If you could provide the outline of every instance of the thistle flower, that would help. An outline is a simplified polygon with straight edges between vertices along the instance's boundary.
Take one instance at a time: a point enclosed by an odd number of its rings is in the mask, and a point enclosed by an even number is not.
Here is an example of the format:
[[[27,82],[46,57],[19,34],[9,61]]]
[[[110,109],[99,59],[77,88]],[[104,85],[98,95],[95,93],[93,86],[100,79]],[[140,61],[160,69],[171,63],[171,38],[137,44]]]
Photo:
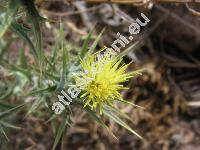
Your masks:
[[[110,57],[112,56],[108,54],[104,55],[99,61],[97,56],[101,54],[99,52],[91,55],[87,55],[85,59],[81,60],[82,72],[79,73],[75,75],[76,86],[79,87],[82,91],[81,99],[82,98],[84,102],[84,107],[89,106],[92,110],[99,111],[101,115],[102,113],[103,105],[108,105],[113,106],[113,101],[115,100],[124,101],[120,93],[119,94],[119,90],[126,89],[121,83],[125,82],[126,81],[130,78],[141,73],[138,71],[136,71],[128,73],[125,72],[129,64],[122,64],[122,58],[114,57]]]

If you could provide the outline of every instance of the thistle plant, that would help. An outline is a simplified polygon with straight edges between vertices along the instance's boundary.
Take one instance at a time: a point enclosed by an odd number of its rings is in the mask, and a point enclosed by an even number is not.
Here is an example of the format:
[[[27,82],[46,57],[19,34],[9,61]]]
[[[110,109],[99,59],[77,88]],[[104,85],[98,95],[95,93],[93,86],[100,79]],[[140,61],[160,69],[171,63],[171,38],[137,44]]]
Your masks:
[[[59,142],[73,122],[72,123],[73,109],[77,106],[86,111],[89,116],[101,126],[109,131],[114,136],[105,123],[102,121],[104,117],[107,117],[131,132],[141,138],[133,129],[127,125],[123,119],[130,119],[127,115],[123,113],[114,105],[117,101],[138,107],[140,107],[124,100],[119,91],[126,89],[123,85],[124,82],[137,75],[141,74],[141,70],[132,71],[127,73],[127,69],[130,64],[123,64],[123,58],[124,54],[119,54],[119,56],[113,57],[109,55],[104,55],[99,61],[97,56],[102,53],[96,49],[97,45],[101,37],[103,32],[94,38],[92,35],[92,31],[86,36],[82,46],[78,46],[65,40],[64,30],[62,26],[58,32],[59,33],[56,41],[50,52],[44,52],[42,48],[42,42],[40,24],[42,19],[37,11],[33,0],[26,1],[14,0],[10,0],[8,1],[3,1],[3,5],[0,6],[4,8],[4,11],[0,11],[1,17],[4,16],[4,19],[0,20],[0,49],[0,63],[1,61],[0,72],[4,69],[5,80],[1,81],[1,89],[6,90],[0,96],[0,132],[9,138],[3,129],[12,127],[13,129],[19,128],[7,122],[7,116],[12,117],[12,113],[21,110],[26,111],[26,117],[32,115],[49,118],[48,122],[51,122],[52,127],[55,138],[53,149],[55,149]],[[9,60],[6,49],[10,43],[7,43],[5,39],[6,33],[10,29],[20,36],[28,46],[29,45],[30,50],[33,55],[34,63],[29,62],[24,52],[23,46],[19,51],[17,60]],[[81,89],[81,94],[73,100],[72,104],[67,107],[66,108],[61,115],[56,115],[51,109],[52,104],[56,101],[58,95],[61,90],[66,90],[71,85],[75,85]],[[17,19],[21,18],[21,15],[17,16],[18,12],[23,10],[26,13],[31,23],[31,30],[27,29],[17,22]],[[19,105],[17,106],[8,103],[10,99],[20,97],[18,101]],[[24,103],[28,99],[32,99],[30,104]],[[33,35],[35,41],[31,40],[29,34]],[[128,52],[133,46],[124,51],[124,52]],[[12,40],[16,39],[16,34]],[[93,41],[92,45],[88,44]],[[11,16],[7,19],[5,18]]]

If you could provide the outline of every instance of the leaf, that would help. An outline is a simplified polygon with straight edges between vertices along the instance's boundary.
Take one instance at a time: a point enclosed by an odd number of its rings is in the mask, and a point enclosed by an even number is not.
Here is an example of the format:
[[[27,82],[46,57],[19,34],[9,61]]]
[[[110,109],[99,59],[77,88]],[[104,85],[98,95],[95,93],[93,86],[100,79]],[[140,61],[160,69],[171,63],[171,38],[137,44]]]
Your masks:
[[[52,51],[51,63],[52,61],[53,66],[55,66],[56,60],[58,54],[58,50],[60,45],[60,40],[61,39],[57,40],[52,48],[51,52]]]
[[[26,79],[30,79],[31,75],[30,71],[26,69],[18,67],[19,66],[13,65],[11,63],[11,70],[14,72],[18,72],[26,77],[28,78]]]
[[[54,142],[53,146],[53,150],[55,150],[56,147],[64,132],[64,130],[68,127],[66,125],[68,124],[69,126],[69,118],[68,117],[64,117],[64,119],[60,125],[57,131]]]
[[[11,23],[12,23],[14,16],[15,16],[20,5],[20,0],[9,0],[7,11],[6,10],[5,16],[3,16],[2,22],[0,24],[0,38],[2,37],[7,30]]]
[[[38,108],[41,103],[42,101],[43,103],[43,98],[38,98],[40,99],[35,99],[29,110],[26,115],[25,118],[31,113]]]
[[[118,99],[118,101],[120,101],[124,103],[128,104],[141,109],[146,109],[144,107],[137,105],[128,101],[122,99]]]
[[[67,56],[64,48],[62,48],[63,53],[62,62],[62,70],[61,75],[60,82],[58,86],[59,91],[60,90],[63,89],[66,81],[65,82],[66,78],[67,68],[67,63],[66,62]]]
[[[105,123],[97,116],[95,112],[91,110],[87,105],[85,108],[84,106],[84,109],[89,115],[92,119],[96,121],[99,125],[108,130],[109,134],[110,133],[116,140],[117,138],[113,133],[108,127],[109,126],[105,125]]]
[[[24,48],[20,48],[19,53],[19,55],[20,67],[26,69],[27,67],[27,60],[25,55]]]
[[[140,42],[136,42],[123,51],[118,55],[116,56],[119,58],[120,58],[128,54],[129,52],[135,50],[133,48],[137,46],[139,43]]]
[[[9,109],[13,108],[13,106],[0,102],[0,109]]]
[[[13,91],[13,85],[12,85],[8,83],[8,87],[7,85],[8,88],[4,94],[2,96],[1,94],[0,100],[4,100],[11,96]]]
[[[115,113],[120,116],[132,122],[133,123],[134,123],[132,119],[126,114],[121,111],[119,111],[121,110],[114,107],[108,105],[104,105],[104,108],[109,110],[113,112],[114,113]]]
[[[90,48],[88,52],[90,54],[92,54],[94,51],[102,35],[105,30],[105,27],[97,37]]]
[[[47,123],[51,121],[57,117],[57,115],[53,114],[51,116],[45,123]]]
[[[50,92],[55,91],[56,87],[57,86],[49,86],[49,87],[37,90],[33,91],[28,94],[30,96],[31,95],[35,95],[40,94],[46,92]]]
[[[10,128],[20,130],[21,128],[22,127],[18,127],[7,122],[3,121],[0,122],[3,126],[4,126],[8,128]]]
[[[4,39],[1,39],[0,44],[0,51],[1,49],[0,54],[0,62],[4,60],[2,59],[6,51],[11,44],[13,40],[14,39],[10,38],[8,42],[7,40],[6,42],[2,40]]]
[[[111,119],[115,122],[117,123],[129,131],[137,136],[141,139],[143,139],[139,134],[132,129],[130,128],[132,127],[130,127],[123,121],[113,112],[111,110],[107,109],[104,108],[103,111],[104,115],[105,115]]]
[[[19,110],[27,104],[28,103],[24,103],[24,104],[18,106],[10,109],[3,112],[0,112],[0,120],[15,112]]]
[[[82,60],[87,52],[89,45],[88,45],[90,40],[91,40],[92,35],[93,31],[92,29],[87,36],[87,37],[84,41],[81,51],[80,57]]]
[[[81,108],[82,106],[84,110],[89,114],[89,116],[101,126],[106,129],[107,129],[107,130],[116,140],[117,138],[112,132],[106,124],[97,116],[96,112],[93,111],[87,106],[83,107],[84,106],[83,102],[81,101],[83,100],[77,99],[74,101],[73,100],[74,104],[77,104],[81,106]]]
[[[0,127],[0,133],[1,131],[6,138],[8,142],[9,140],[9,139],[4,130],[1,124]]]
[[[68,74],[68,70],[67,66],[69,57],[67,51],[65,47],[66,47],[64,41],[64,32],[62,24],[59,26],[61,26],[60,29],[60,35],[62,39],[61,42],[61,47],[63,55],[61,56],[63,56],[62,59],[62,70],[60,82],[58,86],[58,90],[60,90],[64,88],[66,77],[67,72]]]
[[[11,29],[20,36],[23,40],[27,42],[31,50],[35,57],[38,57],[37,54],[36,50],[33,43],[32,42],[28,36],[27,31],[28,30],[16,22],[13,22],[11,25]]]
[[[51,63],[53,62],[50,62],[50,61],[45,55],[44,58],[47,63],[50,67],[50,69],[55,70],[55,66]]]
[[[36,45],[37,55],[41,66],[41,64],[43,56],[42,45],[42,35],[40,26],[40,22],[43,20],[41,16],[39,14],[35,6],[34,1],[35,0],[23,0],[23,3],[25,7],[26,5],[26,10],[33,26],[34,37],[36,41]]]

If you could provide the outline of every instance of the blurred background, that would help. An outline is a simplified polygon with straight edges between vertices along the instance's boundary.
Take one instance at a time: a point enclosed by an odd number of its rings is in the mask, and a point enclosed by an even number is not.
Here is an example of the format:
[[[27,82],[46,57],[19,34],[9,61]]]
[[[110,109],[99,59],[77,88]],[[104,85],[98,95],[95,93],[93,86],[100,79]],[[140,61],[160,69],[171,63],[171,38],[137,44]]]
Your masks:
[[[117,32],[120,32],[124,36],[128,35],[128,26],[137,18],[142,19],[140,13],[144,13],[150,20],[147,26],[143,27],[138,35],[135,35],[132,44],[139,40],[139,44],[132,48],[125,58],[126,62],[133,61],[129,69],[134,70],[137,68],[147,68],[143,75],[133,79],[126,83],[130,89],[121,92],[124,98],[141,106],[145,107],[145,110],[122,104],[116,104],[116,106],[126,113],[134,121],[127,123],[145,139],[140,139],[110,120],[104,120],[119,140],[114,139],[108,132],[93,121],[79,108],[75,108],[72,119],[74,123],[68,130],[63,143],[58,145],[57,149],[84,150],[105,150],[109,149],[120,150],[192,150],[196,150],[200,149],[200,48],[200,5],[198,1],[195,3],[181,3],[177,0],[177,2],[154,3],[150,1],[144,1],[136,3],[124,2],[124,4],[110,2],[106,3],[94,1],[50,0],[47,1],[39,0],[35,3],[41,16],[50,19],[42,24],[43,47],[47,53],[58,39],[57,33],[58,33],[60,22],[63,22],[64,35],[67,42],[72,45],[80,46],[82,40],[90,31],[94,29],[94,36],[106,28],[98,44],[99,49],[106,45],[109,47],[117,37]],[[51,149],[54,139],[51,126],[47,121],[49,118],[40,112],[36,112],[25,117],[28,110],[23,109],[10,121],[21,129],[8,129],[7,134],[9,141],[2,135],[1,137],[1,150],[7,149],[46,150]],[[20,48],[24,47],[24,52],[31,62],[33,60],[29,53],[29,49],[25,43],[20,39],[16,37],[12,38],[12,33],[8,32],[6,40],[11,42],[6,48],[9,52],[9,60],[15,60],[18,56],[18,52]],[[10,86],[5,90],[5,85],[9,85],[5,77],[6,71],[1,66],[0,75],[1,84],[0,93],[1,99]],[[25,97],[20,95],[16,96],[11,96],[5,100],[10,104],[14,104]],[[23,24],[28,28],[29,24]]]

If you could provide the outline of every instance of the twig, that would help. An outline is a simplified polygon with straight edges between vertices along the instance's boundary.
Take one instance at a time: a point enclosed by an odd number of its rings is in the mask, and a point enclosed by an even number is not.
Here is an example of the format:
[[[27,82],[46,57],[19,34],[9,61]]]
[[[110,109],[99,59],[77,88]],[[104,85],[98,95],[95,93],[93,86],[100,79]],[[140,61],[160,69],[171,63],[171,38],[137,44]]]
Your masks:
[[[200,101],[191,101],[193,102],[189,102],[188,105],[188,106],[199,107],[200,107]]]
[[[87,32],[81,30],[76,27],[74,23],[70,21],[66,21],[67,26],[71,29],[76,33],[83,36],[83,35],[87,35]]]
[[[93,25],[91,21],[91,14],[90,14],[86,12],[87,13],[81,13],[81,17],[82,17],[84,23],[88,28],[89,29],[91,30],[93,27]],[[78,10],[79,11],[86,11],[87,10],[86,3],[83,1],[77,1],[75,2],[74,3],[74,4]]]
[[[187,8],[193,15],[200,16],[200,12],[197,11],[192,8],[187,4],[189,3],[186,3],[186,6]]]
[[[200,31],[197,27],[190,23],[186,21],[182,18],[174,13],[170,12],[170,10],[168,10],[165,8],[159,5],[155,5],[156,7],[157,8],[161,11],[165,13],[168,13],[169,15],[170,16],[184,25],[195,31],[195,34],[200,34]]]
[[[47,14],[55,16],[64,17],[72,15],[75,15],[84,13],[96,10],[101,8],[103,6],[99,5],[101,6],[97,6],[91,7],[85,10],[80,11],[76,11],[64,12],[53,12],[48,10],[44,10],[44,8],[42,11]]]

